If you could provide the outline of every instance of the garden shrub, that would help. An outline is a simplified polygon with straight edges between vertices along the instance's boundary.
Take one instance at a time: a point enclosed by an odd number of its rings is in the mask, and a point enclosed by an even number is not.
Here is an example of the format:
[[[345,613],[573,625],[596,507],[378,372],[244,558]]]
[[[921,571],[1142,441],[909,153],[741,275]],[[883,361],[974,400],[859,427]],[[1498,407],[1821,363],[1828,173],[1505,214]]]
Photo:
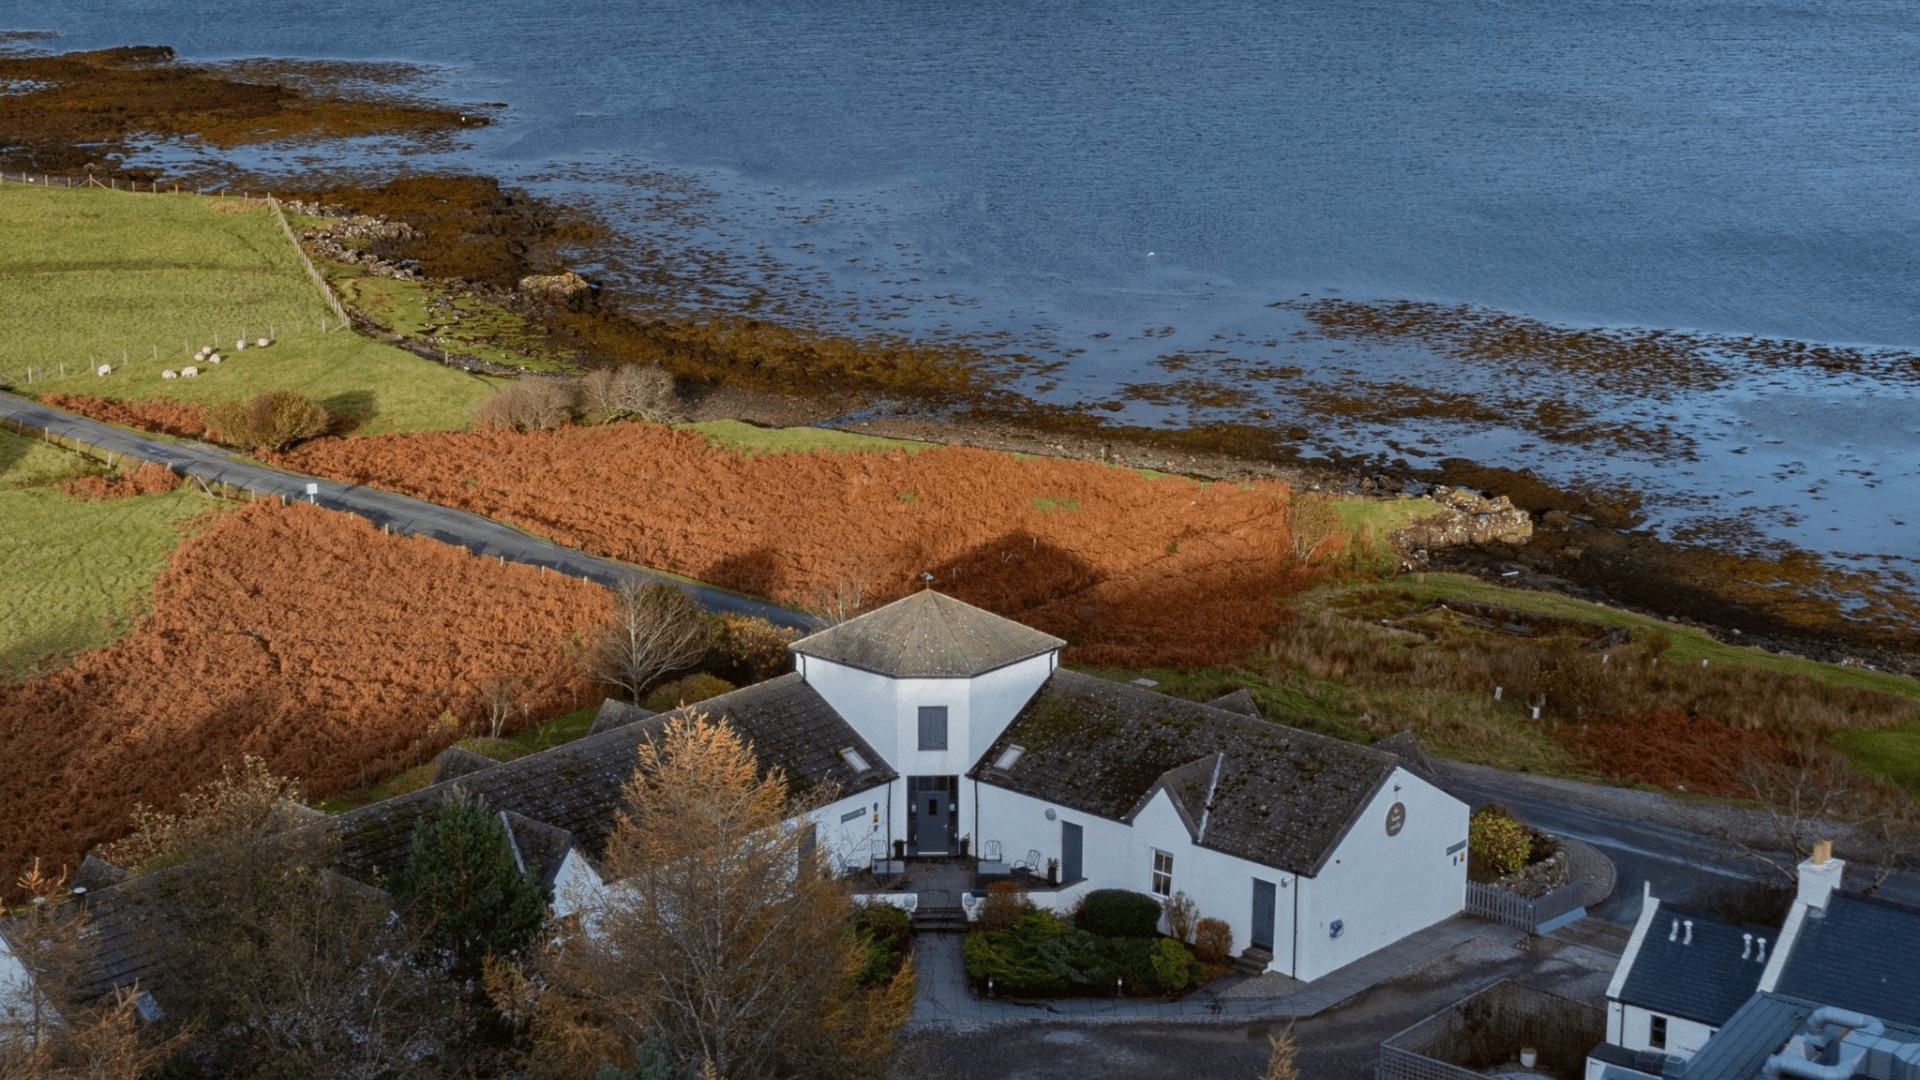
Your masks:
[[[700,672],[660,685],[648,694],[646,705],[659,711],[666,711],[703,701],[732,691],[737,688],[733,684],[710,674]]]
[[[792,671],[795,663],[787,647],[801,636],[799,630],[776,626],[764,619],[735,615],[722,615],[716,619],[706,665],[708,669],[738,685],[756,683]]]
[[[1064,989],[1066,982],[1046,966],[1041,957],[1041,947],[1047,942],[1062,935],[1066,925],[1050,913],[1029,906],[1010,929],[969,934],[963,948],[969,977],[982,984],[990,978],[996,988],[1011,991]]]
[[[1494,873],[1503,875],[1518,871],[1526,865],[1530,854],[1530,839],[1525,827],[1496,807],[1488,807],[1475,814],[1470,823],[1469,844],[1470,860]]]
[[[1110,957],[1107,940],[1077,927],[1067,926],[1062,934],[1041,944],[1039,954],[1043,965],[1070,986],[1099,988],[1110,986],[1120,970]]]
[[[911,932],[911,916],[904,910],[889,904],[869,904],[858,909],[852,919],[856,936],[865,948],[865,959],[856,980],[861,987],[875,987],[887,984],[897,973],[909,947]]]
[[[1087,893],[1080,915],[1082,928],[1105,937],[1149,938],[1156,935],[1162,913],[1161,904],[1151,896],[1133,891],[1117,889],[1100,889]]]
[[[1203,960],[1210,963],[1220,963],[1225,961],[1231,952],[1233,940],[1230,925],[1221,919],[1203,918],[1197,923],[1194,941],[1194,951]]]
[[[1197,980],[1200,973],[1198,964],[1194,956],[1184,944],[1172,938],[1160,938],[1155,945],[1150,960],[1155,980],[1153,986],[1164,992],[1171,993],[1183,990]]]
[[[1178,891],[1164,900],[1162,905],[1169,936],[1181,942],[1186,942],[1192,939],[1196,920],[1198,916],[1197,905],[1190,896],[1183,891]]]
[[[998,881],[989,885],[979,914],[976,921],[979,930],[990,932],[1009,929],[1016,923],[1027,906],[1027,901],[1017,884],[1009,881]]]

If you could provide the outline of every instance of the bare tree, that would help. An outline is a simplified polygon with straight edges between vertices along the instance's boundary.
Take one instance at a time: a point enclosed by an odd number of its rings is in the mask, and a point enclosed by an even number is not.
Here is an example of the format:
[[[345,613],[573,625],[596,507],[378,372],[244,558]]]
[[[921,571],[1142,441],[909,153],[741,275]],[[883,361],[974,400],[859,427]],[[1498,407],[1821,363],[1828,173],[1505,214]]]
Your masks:
[[[811,602],[802,609],[830,627],[846,622],[862,613],[867,608],[866,587],[865,581],[854,581],[842,576],[831,586],[816,585],[812,590]]]
[[[825,872],[809,842],[811,833],[780,769],[762,770],[752,750],[730,727],[697,715],[672,720],[656,740],[643,746],[604,859],[612,884],[602,905],[582,915],[543,959],[540,974],[552,997],[544,1045],[587,1055],[570,1066],[590,1071],[604,1060],[630,1060],[634,1048],[658,1039],[682,1062],[725,1076],[856,1076],[875,1071],[891,1049],[891,1033],[911,1008],[911,968],[877,991],[862,991],[855,982],[865,954],[850,928],[851,901],[845,886]]]
[[[1920,815],[1907,795],[1893,784],[1859,774],[1843,757],[1816,744],[1805,743],[1784,759],[1750,757],[1730,772],[1758,806],[1760,828],[1742,827],[1742,817],[1719,808],[1701,808],[1704,829],[1721,840],[1735,856],[1759,865],[1771,879],[1790,887],[1797,882],[1797,867],[1822,839],[1834,839],[1836,852],[1870,877],[1867,893],[1879,888],[1920,841]]]
[[[543,430],[556,428],[570,420],[577,403],[579,386],[575,380],[553,376],[523,376],[500,390],[476,408],[473,415],[474,427],[484,429]]]
[[[679,418],[679,401],[673,376],[658,365],[623,364],[617,367],[598,369],[585,376],[581,384],[582,407],[605,422],[623,416],[637,416],[653,422],[671,422]]]
[[[645,691],[661,675],[696,664],[705,654],[712,631],[704,612],[686,591],[666,583],[630,578],[613,588],[610,603],[611,620],[588,658],[589,667],[601,680],[621,688],[635,703]]]
[[[488,738],[499,739],[503,736],[506,723],[512,718],[519,706],[514,696],[512,681],[501,678],[496,678],[487,681],[483,686],[483,698],[488,720]]]

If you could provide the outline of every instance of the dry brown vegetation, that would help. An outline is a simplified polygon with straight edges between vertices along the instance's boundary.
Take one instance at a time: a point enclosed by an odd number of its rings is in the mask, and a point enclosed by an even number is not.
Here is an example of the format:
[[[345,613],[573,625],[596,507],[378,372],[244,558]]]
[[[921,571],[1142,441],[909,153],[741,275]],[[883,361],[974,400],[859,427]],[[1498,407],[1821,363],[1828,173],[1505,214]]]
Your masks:
[[[69,395],[58,393],[49,393],[41,396],[42,403],[104,422],[155,432],[197,439],[206,433],[207,425],[204,406],[200,404],[153,399],[138,401],[121,401],[104,399],[93,395]]]
[[[0,761],[5,761],[4,815],[14,826],[0,833],[0,866],[19,867],[31,852],[71,866],[90,845],[120,835],[136,802],[164,809],[250,752],[279,774],[301,777],[314,798],[429,757],[484,718],[483,686],[489,678],[511,677],[535,721],[572,707],[586,677],[576,661],[575,637],[602,619],[607,595],[597,586],[528,567],[500,565],[428,539],[383,535],[361,519],[305,506],[247,505],[183,544],[155,585],[152,614],[129,636],[55,673],[11,687],[0,705]]]
[[[869,606],[905,595],[928,572],[944,592],[1063,637],[1075,663],[1192,667],[1241,660],[1284,620],[1281,601],[1317,573],[1294,555],[1284,486],[1204,484],[1178,478],[1147,480],[1135,472],[1082,462],[1034,460],[957,447],[918,452],[739,455],[710,445],[698,434],[632,423],[549,433],[479,432],[316,441],[275,459],[300,470],[392,489],[496,518],[572,546],[803,606],[820,591],[855,583]]]
[[[88,476],[59,483],[60,490],[76,499],[102,501],[173,490],[181,484],[181,477],[162,465],[152,462],[143,464],[131,474],[102,476]]]

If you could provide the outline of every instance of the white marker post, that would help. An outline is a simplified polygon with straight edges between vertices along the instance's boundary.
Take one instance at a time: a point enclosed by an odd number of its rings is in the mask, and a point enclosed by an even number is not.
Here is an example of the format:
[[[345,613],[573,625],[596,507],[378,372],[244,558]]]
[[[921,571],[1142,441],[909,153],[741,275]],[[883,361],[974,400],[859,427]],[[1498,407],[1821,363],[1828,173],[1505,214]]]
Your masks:
[[[319,488],[318,483],[309,482],[306,486],[306,493],[308,494],[310,503],[317,505],[317,495]]]

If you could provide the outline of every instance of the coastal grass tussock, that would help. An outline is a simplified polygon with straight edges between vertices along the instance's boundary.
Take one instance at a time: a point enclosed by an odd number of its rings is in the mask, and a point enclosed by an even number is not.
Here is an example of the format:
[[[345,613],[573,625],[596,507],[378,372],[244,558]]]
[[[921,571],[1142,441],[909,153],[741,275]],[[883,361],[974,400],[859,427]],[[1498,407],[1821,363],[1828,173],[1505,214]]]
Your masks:
[[[32,853],[73,866],[92,843],[114,839],[136,801],[170,811],[176,799],[248,752],[277,774],[301,778],[313,798],[362,783],[368,771],[383,775],[424,762],[485,720],[487,682],[513,680],[516,727],[570,711],[588,683],[573,642],[602,616],[606,593],[601,587],[531,567],[495,563],[422,537],[388,536],[359,518],[300,504],[254,503],[233,510],[180,546],[152,586],[151,612],[125,637],[60,669],[14,685],[0,699],[0,757],[14,764],[49,809],[0,834],[0,865],[17,866]],[[183,492],[102,503],[78,503],[60,494],[33,489],[0,495],[50,498],[62,508],[114,514],[113,533],[127,533],[128,509],[196,498]],[[31,610],[60,611],[59,603],[37,601]]]

